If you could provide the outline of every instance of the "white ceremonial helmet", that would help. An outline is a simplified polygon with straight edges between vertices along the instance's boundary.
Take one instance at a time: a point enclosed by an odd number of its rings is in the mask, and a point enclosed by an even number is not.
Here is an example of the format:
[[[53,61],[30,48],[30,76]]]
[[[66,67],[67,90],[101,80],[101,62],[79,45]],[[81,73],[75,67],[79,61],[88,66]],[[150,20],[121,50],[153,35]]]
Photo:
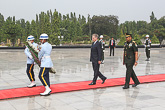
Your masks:
[[[44,33],[42,34],[41,34],[39,39],[48,39],[48,35]]]
[[[27,41],[30,41],[35,39],[34,36],[30,35],[29,37],[28,35]]]
[[[100,35],[100,38],[103,38],[103,35]]]
[[[147,35],[145,36],[149,38],[149,35]]]

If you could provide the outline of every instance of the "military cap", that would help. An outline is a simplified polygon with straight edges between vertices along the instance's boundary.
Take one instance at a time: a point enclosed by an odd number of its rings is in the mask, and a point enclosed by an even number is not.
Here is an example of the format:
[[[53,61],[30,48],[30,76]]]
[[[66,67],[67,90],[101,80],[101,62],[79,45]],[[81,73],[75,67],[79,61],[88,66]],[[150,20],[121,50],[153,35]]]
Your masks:
[[[126,37],[132,37],[132,34],[125,33]]]

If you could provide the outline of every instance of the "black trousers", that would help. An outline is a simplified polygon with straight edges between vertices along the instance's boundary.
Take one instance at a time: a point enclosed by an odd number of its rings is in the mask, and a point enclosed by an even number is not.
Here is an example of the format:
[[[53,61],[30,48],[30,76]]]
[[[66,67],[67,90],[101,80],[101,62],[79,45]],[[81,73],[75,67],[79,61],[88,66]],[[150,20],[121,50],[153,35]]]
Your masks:
[[[114,55],[114,47],[110,47],[110,57],[113,50],[113,57]]]
[[[102,49],[102,61],[104,61],[104,51]]]
[[[145,49],[147,58],[150,58],[150,48],[147,48]]]
[[[93,63],[92,61],[93,71],[94,69],[94,74],[93,83],[96,83],[96,81],[98,77],[102,79],[103,81],[106,77],[104,75],[103,76],[99,70],[100,66],[101,65],[97,63]]]
[[[128,86],[129,86],[130,78],[132,78],[132,80],[133,80],[135,84],[140,84],[140,83],[133,69],[133,66],[134,64],[127,63],[126,66],[126,74],[125,85]]]
[[[34,68],[34,64],[27,64],[27,68],[26,72],[30,80],[31,81],[35,81],[35,77],[33,69]]]
[[[40,70],[39,74],[39,78],[43,85],[46,86],[48,85],[50,87],[49,73],[49,70],[50,68],[41,67]]]

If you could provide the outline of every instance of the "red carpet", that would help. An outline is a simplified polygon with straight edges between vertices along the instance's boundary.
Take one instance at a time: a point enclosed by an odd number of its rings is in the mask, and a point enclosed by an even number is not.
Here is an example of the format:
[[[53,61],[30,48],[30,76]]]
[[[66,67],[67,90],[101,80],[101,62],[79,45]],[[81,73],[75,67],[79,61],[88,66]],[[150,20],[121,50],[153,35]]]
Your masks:
[[[112,79],[107,79],[105,83],[103,84],[100,83],[103,81],[99,80],[98,80],[96,85],[92,85],[90,86],[88,85],[91,81],[72,82],[70,83],[54,84],[51,85],[52,92],[50,93],[56,93],[65,92],[74,91],[90,89],[99,88],[109,87],[118,86],[124,85],[125,79],[126,78],[114,78]],[[0,90],[0,99],[6,99],[22,97],[33,96],[38,95],[42,92],[43,92],[45,88],[42,86],[37,86],[39,87],[29,88],[26,87],[24,88],[8,89],[4,90]],[[141,83],[147,83],[156,82],[165,81],[165,74],[159,74],[157,75],[152,75],[140,76],[138,77]],[[132,83],[132,79],[130,83],[131,85]]]

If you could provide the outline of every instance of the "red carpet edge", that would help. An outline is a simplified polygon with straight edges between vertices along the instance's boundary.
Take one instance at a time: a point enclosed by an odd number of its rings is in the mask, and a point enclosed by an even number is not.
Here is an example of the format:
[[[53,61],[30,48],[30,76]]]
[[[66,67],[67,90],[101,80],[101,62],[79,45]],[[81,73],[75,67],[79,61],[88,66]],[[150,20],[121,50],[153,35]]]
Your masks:
[[[75,91],[91,89],[99,88],[112,87],[124,85],[125,81],[125,77],[122,78],[117,78],[107,79],[105,83],[103,84],[100,83],[103,81],[99,80],[97,81],[96,85],[87,85],[92,82],[91,81],[87,81],[75,82],[68,83],[52,84],[50,88],[52,89],[52,92],[50,93],[60,93],[64,92]],[[39,93],[44,92],[44,86],[36,86],[38,87],[31,88],[23,87],[25,88],[20,88],[10,89],[0,90],[0,100],[7,99],[23,97],[35,96],[41,94]],[[158,74],[156,75],[152,75],[138,76],[139,80],[141,84],[144,83],[160,82],[165,81],[165,74]],[[130,84],[133,84],[132,80],[131,79]]]

